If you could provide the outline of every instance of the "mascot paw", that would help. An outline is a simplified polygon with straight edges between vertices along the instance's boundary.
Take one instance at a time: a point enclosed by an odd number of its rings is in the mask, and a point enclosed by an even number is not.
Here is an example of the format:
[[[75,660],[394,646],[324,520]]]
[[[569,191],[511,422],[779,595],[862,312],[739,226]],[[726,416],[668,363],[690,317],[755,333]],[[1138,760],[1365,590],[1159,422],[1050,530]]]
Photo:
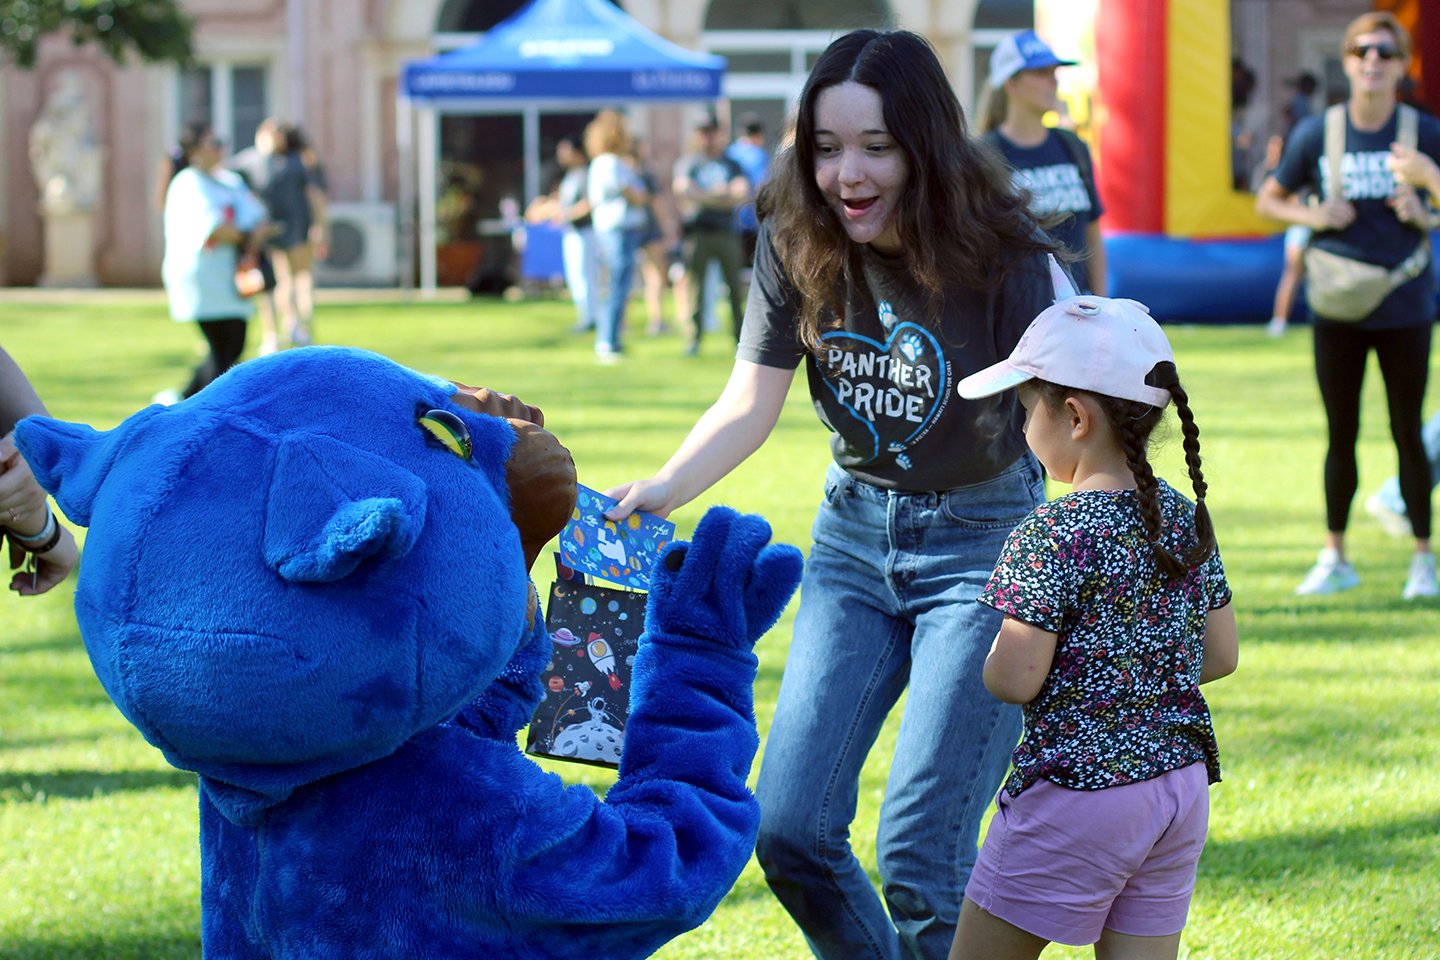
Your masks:
[[[797,588],[804,562],[800,551],[791,545],[769,543],[772,529],[764,519],[755,515],[742,515],[727,507],[712,507],[702,519],[691,542],[675,541],[663,551],[651,578],[646,627],[652,633],[709,640],[729,647],[747,650],[775,623]]]

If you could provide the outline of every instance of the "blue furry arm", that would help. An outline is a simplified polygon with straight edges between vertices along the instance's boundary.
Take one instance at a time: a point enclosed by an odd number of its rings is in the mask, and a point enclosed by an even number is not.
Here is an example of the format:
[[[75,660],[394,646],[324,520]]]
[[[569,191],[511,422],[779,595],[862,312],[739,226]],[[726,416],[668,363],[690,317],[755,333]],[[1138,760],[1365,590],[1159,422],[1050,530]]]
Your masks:
[[[569,829],[557,830],[554,822],[529,838],[539,845],[529,853],[510,904],[529,903],[559,862],[565,862],[565,889],[622,890],[601,904],[585,904],[586,923],[596,923],[594,947],[603,955],[618,956],[617,928],[645,950],[703,922],[729,890],[753,851],[760,810],[746,783],[758,744],[753,708],[754,643],[779,617],[798,583],[802,561],[794,547],[767,545],[771,531],[763,520],[715,507],[703,519],[692,543],[673,543],[662,556],[652,580],[646,630],[635,665],[631,707],[619,777],[602,804],[572,790],[567,795]]]
[[[531,633],[497,678],[480,697],[464,708],[456,719],[457,723],[481,736],[502,740],[513,740],[519,730],[527,725],[544,694],[541,676],[553,652],[552,642],[542,615],[537,609]]]
[[[511,848],[520,855],[509,885],[498,899],[508,925],[521,940],[552,936],[564,941],[567,956],[647,957],[669,940],[703,923],[723,899],[752,855],[760,811],[746,781],[758,744],[750,701],[756,662],[750,653],[699,650],[657,642],[643,647],[637,656],[635,685],[621,776],[602,802],[589,788],[573,787],[547,800],[517,821]],[[576,891],[595,891],[595,897],[576,897]]]

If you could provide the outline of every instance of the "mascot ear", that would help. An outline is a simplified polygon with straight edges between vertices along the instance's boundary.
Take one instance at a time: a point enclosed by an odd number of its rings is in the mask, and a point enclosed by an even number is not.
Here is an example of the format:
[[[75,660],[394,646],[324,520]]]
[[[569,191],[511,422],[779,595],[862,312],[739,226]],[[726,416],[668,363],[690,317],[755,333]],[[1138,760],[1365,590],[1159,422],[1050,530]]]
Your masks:
[[[327,436],[288,437],[279,444],[269,490],[264,533],[265,562],[281,577],[292,582],[330,582],[346,577],[369,557],[400,557],[410,551],[424,525],[426,508],[425,484],[417,476],[384,459]]]
[[[89,526],[95,499],[127,438],[136,425],[148,419],[161,409],[157,407],[140,411],[115,429],[101,432],[85,424],[67,422],[39,416],[25,418],[17,424],[15,432],[17,445],[41,487],[53,494],[67,518],[78,525]]]

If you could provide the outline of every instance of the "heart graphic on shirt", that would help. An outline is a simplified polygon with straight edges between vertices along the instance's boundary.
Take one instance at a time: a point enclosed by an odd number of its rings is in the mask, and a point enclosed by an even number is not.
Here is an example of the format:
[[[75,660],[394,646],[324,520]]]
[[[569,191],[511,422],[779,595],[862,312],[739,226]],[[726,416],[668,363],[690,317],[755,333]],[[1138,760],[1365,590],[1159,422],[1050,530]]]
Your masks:
[[[872,446],[866,462],[877,460],[885,453],[900,454],[927,427],[947,397],[946,367],[938,342],[932,333],[911,322],[895,324],[884,342],[846,331],[825,333],[817,363],[824,382],[840,406],[869,434]],[[856,432],[836,422],[834,426],[857,448]]]

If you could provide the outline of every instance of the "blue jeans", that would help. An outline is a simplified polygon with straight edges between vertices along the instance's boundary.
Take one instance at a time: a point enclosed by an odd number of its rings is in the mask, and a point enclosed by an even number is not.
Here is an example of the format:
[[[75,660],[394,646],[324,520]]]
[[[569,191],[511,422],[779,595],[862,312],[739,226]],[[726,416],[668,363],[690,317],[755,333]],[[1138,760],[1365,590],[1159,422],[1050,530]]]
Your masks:
[[[584,329],[599,328],[598,318],[601,294],[599,286],[599,255],[596,248],[594,232],[590,227],[579,228],[567,227],[562,234],[562,261],[565,281],[577,312],[577,327]]]
[[[621,339],[624,319],[634,276],[640,236],[638,231],[624,228],[616,230],[594,230],[594,237],[601,262],[605,265],[609,273],[608,293],[604,305],[599,309],[596,333],[596,351],[602,353],[618,353],[622,350]]]
[[[1045,496],[1041,468],[1029,454],[987,482],[937,493],[888,491],[853,479],[835,464],[829,469],[802,585],[802,599],[757,786],[762,813],[757,855],[770,887],[801,928],[815,956],[837,960],[947,957],[964,888],[976,857],[979,825],[1007,769],[1022,726],[1020,709],[995,700],[982,685],[983,664],[1001,620],[999,613],[976,602],[1009,531]],[[877,843],[884,904],[849,846],[849,826],[855,816],[860,770],[887,716],[908,685],[909,692],[882,805]]]

